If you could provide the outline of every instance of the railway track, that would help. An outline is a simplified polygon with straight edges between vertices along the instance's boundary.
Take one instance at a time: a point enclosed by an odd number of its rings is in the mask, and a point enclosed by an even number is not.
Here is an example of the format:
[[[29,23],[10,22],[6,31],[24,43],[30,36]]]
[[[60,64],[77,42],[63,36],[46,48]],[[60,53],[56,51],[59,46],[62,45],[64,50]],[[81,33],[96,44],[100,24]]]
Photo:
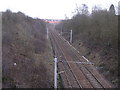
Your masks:
[[[51,40],[53,47],[55,56],[57,57],[59,61],[58,64],[58,69],[60,73],[59,74],[61,78],[61,82],[64,88],[94,88],[94,89],[99,88],[105,89],[106,88],[114,88],[114,86],[104,78],[104,76],[99,73],[94,66],[94,65],[86,60],[81,56],[80,56],[79,52],[76,51],[64,38],[59,35],[58,34],[58,33],[53,30],[52,30],[50,31],[49,32],[50,40]]]

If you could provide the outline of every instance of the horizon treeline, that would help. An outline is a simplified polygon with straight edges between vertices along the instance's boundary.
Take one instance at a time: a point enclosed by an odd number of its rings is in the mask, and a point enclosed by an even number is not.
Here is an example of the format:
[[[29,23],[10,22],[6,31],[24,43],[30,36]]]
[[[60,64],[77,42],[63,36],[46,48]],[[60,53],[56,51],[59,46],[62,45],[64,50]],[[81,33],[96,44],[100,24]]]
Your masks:
[[[73,31],[73,41],[79,38],[80,39],[86,43],[91,46],[95,44],[99,44],[100,45],[105,46],[116,49],[117,51],[118,39],[118,15],[115,15],[115,12],[114,5],[111,5],[108,11],[107,10],[103,10],[99,8],[96,6],[92,9],[92,13],[90,14],[89,14],[87,5],[83,4],[82,7],[77,7],[76,9],[76,13],[72,18],[72,19],[63,20],[60,24],[56,25],[56,29],[61,32],[62,32],[63,36],[65,35],[67,40],[68,38],[69,40],[69,34],[66,34],[66,32],[70,32],[71,28]]]

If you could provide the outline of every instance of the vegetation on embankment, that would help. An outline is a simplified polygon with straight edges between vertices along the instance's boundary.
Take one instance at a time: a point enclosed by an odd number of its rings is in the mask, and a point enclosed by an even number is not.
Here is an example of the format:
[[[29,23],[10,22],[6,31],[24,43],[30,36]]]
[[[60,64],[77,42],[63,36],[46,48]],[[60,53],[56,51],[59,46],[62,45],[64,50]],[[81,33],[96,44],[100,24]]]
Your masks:
[[[94,7],[92,12],[93,13],[89,14],[87,5],[83,4],[83,7],[79,8],[76,9],[76,13],[72,18],[72,19],[63,20],[60,24],[56,25],[56,29],[60,32],[62,31],[62,35],[69,41],[70,35],[70,31],[72,28],[73,32],[73,44],[81,53],[83,55],[88,58],[91,62],[95,63],[96,66],[100,72],[104,74],[104,76],[114,84],[117,86],[118,80],[118,42],[118,17],[119,16],[115,15],[114,7],[112,4],[111,6],[109,10],[110,11],[100,9],[96,7]]]
[[[6,10],[8,11],[2,13],[3,24],[2,33],[2,60],[2,80],[3,88],[48,88],[53,87],[53,82],[52,78],[53,70],[51,70],[53,67],[52,63],[50,59],[52,58],[50,47],[48,44],[46,33],[46,23],[40,19],[34,19],[28,16],[27,16],[20,12],[16,13],[14,13],[9,10]],[[15,64],[16,62],[16,66]]]

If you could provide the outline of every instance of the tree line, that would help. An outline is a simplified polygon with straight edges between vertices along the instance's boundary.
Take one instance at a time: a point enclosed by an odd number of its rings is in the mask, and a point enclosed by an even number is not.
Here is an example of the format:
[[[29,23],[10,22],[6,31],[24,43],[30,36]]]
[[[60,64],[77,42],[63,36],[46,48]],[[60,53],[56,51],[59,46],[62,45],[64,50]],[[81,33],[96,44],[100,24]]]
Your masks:
[[[92,9],[92,13],[90,15],[88,9],[88,8],[86,4],[83,4],[82,7],[77,7],[75,11],[75,14],[71,19],[63,20],[60,24],[56,25],[56,29],[61,32],[62,31],[64,36],[69,38],[68,34],[64,33],[65,32],[69,32],[72,28],[73,32],[73,40],[77,40],[80,39],[85,43],[88,45],[92,46],[95,45],[100,45],[116,49],[117,51],[118,39],[118,15],[115,14],[115,9],[113,3],[110,7],[109,10],[103,10],[99,8],[96,6]]]

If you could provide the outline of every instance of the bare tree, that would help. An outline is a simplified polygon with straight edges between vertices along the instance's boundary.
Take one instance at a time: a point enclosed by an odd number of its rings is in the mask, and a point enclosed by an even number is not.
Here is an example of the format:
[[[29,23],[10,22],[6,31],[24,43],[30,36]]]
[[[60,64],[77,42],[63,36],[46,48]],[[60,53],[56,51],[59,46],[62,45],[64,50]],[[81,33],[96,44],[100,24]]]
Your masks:
[[[86,4],[82,4],[82,10],[81,8],[82,14],[87,15],[88,15],[89,11],[88,10],[88,6]]]

